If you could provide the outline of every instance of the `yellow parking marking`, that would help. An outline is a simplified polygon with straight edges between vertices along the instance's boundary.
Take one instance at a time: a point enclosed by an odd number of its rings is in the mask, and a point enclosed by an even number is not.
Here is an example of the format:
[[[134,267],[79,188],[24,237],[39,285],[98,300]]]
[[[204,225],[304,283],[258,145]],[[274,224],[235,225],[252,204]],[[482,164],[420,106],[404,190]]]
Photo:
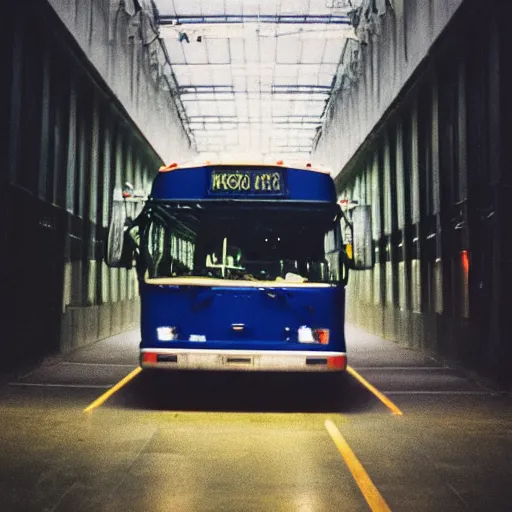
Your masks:
[[[106,392],[84,409],[84,413],[90,412],[96,408],[100,406],[107,400],[116,392],[120,389],[135,377],[142,371],[142,367],[138,367],[127,375],[120,381],[112,387]]]
[[[368,504],[372,512],[391,512],[391,510],[382,496],[372,481],[364,468],[340,432],[331,420],[325,420],[325,427],[336,445],[339,451],[352,474],[357,484]]]
[[[347,372],[357,380],[371,392],[387,407],[391,410],[393,414],[398,415],[403,415],[402,411],[388,398],[371,384],[365,379],[355,370],[349,366],[347,368]]]

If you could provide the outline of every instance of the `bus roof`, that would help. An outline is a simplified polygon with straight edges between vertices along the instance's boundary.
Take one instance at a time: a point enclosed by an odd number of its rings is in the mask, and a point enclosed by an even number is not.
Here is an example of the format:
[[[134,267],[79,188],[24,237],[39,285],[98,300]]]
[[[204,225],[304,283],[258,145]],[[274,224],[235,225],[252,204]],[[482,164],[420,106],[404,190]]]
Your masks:
[[[285,165],[284,160],[278,160],[274,162],[265,162],[254,160],[236,160],[216,161],[210,160],[200,161],[195,160],[191,161],[181,163],[175,162],[168,165],[160,167],[159,172],[167,172],[176,169],[186,169],[199,168],[205,166],[252,166],[275,167],[280,167],[278,168],[286,167],[295,169],[299,169],[330,174],[330,172],[319,168],[319,167],[309,162],[302,165],[297,164]]]
[[[167,201],[178,200],[267,200],[308,201],[336,203],[334,181],[328,173],[316,171],[310,168],[290,167],[280,164],[227,163],[209,164],[182,167],[174,164],[161,168],[153,184],[151,199]]]

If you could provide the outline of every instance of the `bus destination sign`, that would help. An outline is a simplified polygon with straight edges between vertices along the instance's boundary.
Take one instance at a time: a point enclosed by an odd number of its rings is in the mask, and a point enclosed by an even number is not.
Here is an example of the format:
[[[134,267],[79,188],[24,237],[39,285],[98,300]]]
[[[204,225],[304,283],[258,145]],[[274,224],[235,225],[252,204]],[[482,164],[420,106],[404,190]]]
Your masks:
[[[210,194],[219,195],[276,196],[281,196],[285,194],[284,176],[281,169],[265,171],[261,170],[222,170],[218,169],[212,171],[210,185]]]

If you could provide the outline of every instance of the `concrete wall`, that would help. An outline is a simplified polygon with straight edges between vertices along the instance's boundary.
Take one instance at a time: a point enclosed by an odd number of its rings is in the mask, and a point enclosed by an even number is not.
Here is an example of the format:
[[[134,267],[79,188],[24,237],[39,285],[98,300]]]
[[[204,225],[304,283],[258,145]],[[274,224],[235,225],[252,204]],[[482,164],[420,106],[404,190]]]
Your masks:
[[[85,307],[68,307],[63,317],[61,335],[60,352],[65,353],[125,331],[139,327],[140,305],[138,297],[128,300],[106,303]]]
[[[139,322],[138,284],[133,270],[107,268],[104,262],[108,224],[114,194],[120,196],[123,182],[129,181],[139,190],[148,191],[162,161],[161,153],[166,151],[185,157],[190,151],[169,91],[155,85],[155,76],[148,71],[149,55],[136,64],[136,55],[145,55],[140,38],[128,39],[127,13],[122,10],[110,12],[109,2],[53,2],[60,10],[60,17],[47,1],[25,0],[21,2],[8,2],[0,19],[0,56],[5,70],[0,75],[0,145],[0,320],[2,327],[0,373],[36,361],[49,354],[66,351],[133,327]],[[124,27],[116,39],[107,36],[117,13]],[[128,65],[122,56],[131,49],[135,60]],[[76,21],[77,37],[70,33],[71,20]],[[134,218],[136,205],[130,203],[127,213]],[[66,26],[61,18],[68,17]]]
[[[428,53],[432,44],[443,31],[463,0],[394,0],[389,3],[378,0],[377,5],[388,6],[366,20],[362,19],[356,31],[360,41],[357,56],[344,87],[334,94],[326,110],[325,123],[312,158],[330,168],[335,176],[341,171],[374,128]],[[362,18],[371,1],[365,0],[362,7]]]
[[[400,96],[339,174],[336,181],[340,195],[372,206],[374,269],[351,273],[347,293],[347,320],[413,349],[420,349],[488,376],[505,386],[512,385],[512,317],[510,310],[512,283],[512,204],[510,200],[512,155],[510,136],[512,129],[512,69],[509,56],[512,38],[509,22],[512,16],[512,3],[506,0],[490,0],[483,9],[480,0],[464,0],[448,27],[432,46],[423,64]]]
[[[131,0],[48,0],[77,42],[81,49],[122,104],[132,119],[164,162],[187,159],[195,154],[179,117],[176,103],[163,76],[164,70],[162,66],[165,61],[158,41],[152,28],[152,14],[149,1],[139,1],[144,10],[137,12]]]

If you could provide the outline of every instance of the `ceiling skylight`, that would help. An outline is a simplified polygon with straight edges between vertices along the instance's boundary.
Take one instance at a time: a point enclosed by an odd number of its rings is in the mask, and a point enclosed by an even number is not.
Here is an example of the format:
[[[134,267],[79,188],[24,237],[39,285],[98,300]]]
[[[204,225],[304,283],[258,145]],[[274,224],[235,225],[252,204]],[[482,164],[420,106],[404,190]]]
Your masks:
[[[198,153],[244,154],[259,157],[304,157],[309,154],[327,102],[346,39],[354,36],[347,14],[360,1],[352,0],[265,0],[256,2],[244,0],[155,0],[159,13],[160,34],[165,42],[190,130]]]

